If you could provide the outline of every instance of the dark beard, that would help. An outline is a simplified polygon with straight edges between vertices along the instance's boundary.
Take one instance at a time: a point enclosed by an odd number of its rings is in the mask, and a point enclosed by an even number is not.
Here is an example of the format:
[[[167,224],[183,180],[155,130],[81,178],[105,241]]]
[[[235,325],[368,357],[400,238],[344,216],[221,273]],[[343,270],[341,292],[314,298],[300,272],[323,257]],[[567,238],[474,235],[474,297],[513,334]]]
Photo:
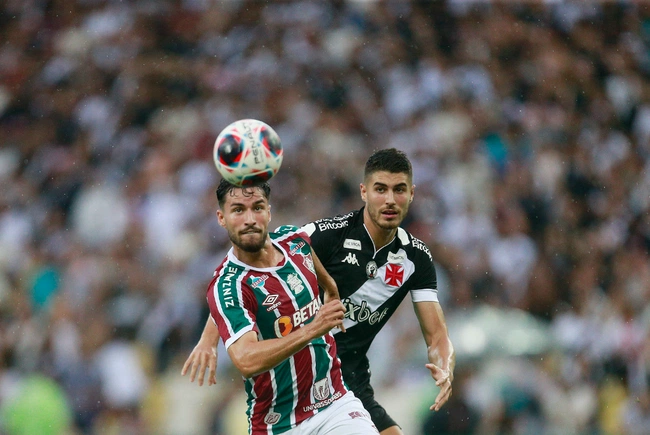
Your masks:
[[[235,244],[243,251],[249,253],[255,253],[261,251],[265,244],[265,238],[260,241],[261,242],[254,245],[250,244]]]
[[[237,239],[233,234],[229,234],[229,238],[233,244],[243,251],[249,253],[255,253],[260,251],[264,247],[268,233],[264,233],[261,238],[259,242],[255,243],[243,243],[241,238]]]

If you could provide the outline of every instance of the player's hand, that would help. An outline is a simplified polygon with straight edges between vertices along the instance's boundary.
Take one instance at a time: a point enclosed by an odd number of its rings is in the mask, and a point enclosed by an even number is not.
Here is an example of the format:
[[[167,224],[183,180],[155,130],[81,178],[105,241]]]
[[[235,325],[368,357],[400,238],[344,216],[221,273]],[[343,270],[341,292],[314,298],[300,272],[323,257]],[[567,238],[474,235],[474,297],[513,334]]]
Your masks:
[[[439,411],[443,405],[447,402],[452,393],[452,387],[453,375],[450,371],[441,369],[433,363],[429,363],[425,365],[431,372],[431,375],[436,382],[436,386],[440,387],[440,391],[436,398],[434,403],[430,408],[430,410]]]
[[[182,369],[181,374],[183,377],[190,369],[190,382],[194,382],[198,374],[198,385],[203,386],[205,377],[206,371],[208,369],[208,386],[215,385],[216,381],[217,351],[216,347],[204,342],[199,341],[187,359]]]
[[[317,338],[325,334],[335,327],[340,327],[344,330],[343,323],[342,325],[345,313],[345,308],[341,301],[337,299],[326,302],[322,305],[313,320],[310,324],[313,329],[314,327]]]
[[[340,295],[339,297],[338,289],[334,286],[335,292],[324,292],[323,299],[325,304],[326,304],[331,301],[336,300],[340,300]],[[345,333],[346,331],[345,327],[341,321],[341,324],[337,326],[341,331],[341,332]],[[344,313],[346,310],[344,305],[344,307]]]

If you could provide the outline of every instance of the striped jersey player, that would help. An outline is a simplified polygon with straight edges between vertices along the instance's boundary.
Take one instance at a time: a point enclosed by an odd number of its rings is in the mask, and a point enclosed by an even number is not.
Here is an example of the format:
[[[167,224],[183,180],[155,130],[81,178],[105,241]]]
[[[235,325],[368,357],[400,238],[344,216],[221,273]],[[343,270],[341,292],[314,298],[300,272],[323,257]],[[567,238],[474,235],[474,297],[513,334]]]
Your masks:
[[[220,198],[219,222],[228,230],[233,246],[216,270],[207,292],[211,316],[234,363],[243,374],[248,400],[249,433],[254,435],[289,433],[300,425],[302,433],[316,433],[340,420],[341,433],[377,433],[361,404],[346,387],[343,381],[335,341],[330,329],[343,321],[343,305],[337,300],[321,303],[319,298],[318,279],[315,262],[322,267],[312,252],[309,237],[296,227],[285,226],[269,234],[266,227],[271,216],[267,190],[257,187],[241,188],[227,184],[221,190],[231,189]],[[327,417],[319,416],[329,409],[345,409]]]
[[[227,348],[246,332],[255,331],[260,339],[281,338],[311,321],[320,307],[315,273],[309,245],[301,236],[289,227],[283,227],[279,232],[269,234],[274,243],[286,256],[279,266],[267,268],[255,268],[248,266],[237,259],[231,250],[216,271],[208,293],[208,301],[222,337]],[[330,332],[322,337],[312,340],[307,346],[272,369],[245,380],[248,397],[248,414],[253,427],[253,433],[269,433],[281,433],[314,414],[348,392],[343,383],[334,338]]]

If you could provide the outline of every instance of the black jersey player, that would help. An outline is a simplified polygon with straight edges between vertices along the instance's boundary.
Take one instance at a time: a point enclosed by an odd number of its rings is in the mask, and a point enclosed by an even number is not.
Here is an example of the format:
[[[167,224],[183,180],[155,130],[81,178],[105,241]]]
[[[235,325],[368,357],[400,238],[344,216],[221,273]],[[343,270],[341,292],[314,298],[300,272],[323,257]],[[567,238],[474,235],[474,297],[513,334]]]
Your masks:
[[[453,347],[448,335],[443,313],[437,298],[436,275],[429,250],[424,243],[400,227],[414,196],[411,165],[405,153],[395,149],[385,149],[373,153],[366,163],[363,182],[360,186],[360,193],[365,205],[362,209],[340,216],[324,219],[305,225],[304,229],[311,239],[312,246],[326,269],[336,282],[341,299],[346,309],[343,331],[335,334],[344,380],[370,413],[375,424],[382,435],[397,435],[402,433],[398,425],[375,400],[370,381],[369,362],[366,354],[374,338],[409,292],[428,350],[428,369],[441,390],[430,409],[438,411],[451,395],[455,357]],[[194,380],[197,374],[202,385],[205,372],[209,367],[208,384],[215,384],[217,329],[208,321],[202,337],[183,367],[183,375],[191,368],[190,379]]]

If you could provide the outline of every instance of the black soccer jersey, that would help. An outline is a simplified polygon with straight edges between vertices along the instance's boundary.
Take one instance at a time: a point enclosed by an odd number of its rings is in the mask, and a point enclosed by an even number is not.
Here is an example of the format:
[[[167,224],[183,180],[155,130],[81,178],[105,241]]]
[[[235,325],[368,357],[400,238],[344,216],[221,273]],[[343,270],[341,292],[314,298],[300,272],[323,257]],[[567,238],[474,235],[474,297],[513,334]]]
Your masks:
[[[354,391],[357,384],[369,382],[368,363],[366,354],[374,338],[395,311],[410,290],[413,302],[437,301],[437,286],[436,275],[430,252],[426,244],[399,227],[395,238],[385,246],[376,248],[363,222],[363,209],[344,215],[319,220],[302,227],[311,238],[313,249],[329,273],[336,281],[341,299],[347,310],[344,322],[347,333],[334,332],[345,381]]]

